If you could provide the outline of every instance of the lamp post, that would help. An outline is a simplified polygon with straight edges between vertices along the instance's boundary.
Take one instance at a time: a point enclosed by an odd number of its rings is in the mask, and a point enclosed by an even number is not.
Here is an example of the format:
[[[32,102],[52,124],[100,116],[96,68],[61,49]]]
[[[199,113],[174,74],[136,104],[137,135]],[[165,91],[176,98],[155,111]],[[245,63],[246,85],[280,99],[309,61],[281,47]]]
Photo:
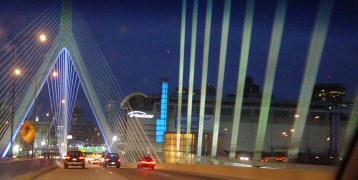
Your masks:
[[[16,87],[17,75],[18,77],[21,73],[21,71],[20,70],[16,68],[16,45],[14,45],[15,50],[14,55],[14,73],[13,77],[12,94],[11,112],[11,127],[10,144],[10,149],[9,156],[12,157],[13,157],[13,131],[14,117],[15,109],[14,111],[15,105],[15,101]]]
[[[37,103],[37,95],[38,91],[37,93],[38,85],[38,78],[44,76],[42,75],[47,75],[47,73],[43,73],[45,74],[41,74],[37,76],[35,76],[35,80],[34,97],[34,105],[33,103],[34,118],[35,118],[33,122],[34,127],[35,127],[35,123],[37,120],[36,111],[37,111],[36,107]],[[32,157],[34,157],[34,142],[36,139],[36,134],[35,137],[33,141],[32,142]],[[52,74],[53,77],[57,77],[58,73],[54,71]],[[36,130],[35,131],[36,133]]]
[[[118,139],[117,136],[113,136],[112,138],[112,142],[109,148],[110,150],[112,147],[112,146],[117,140]]]
[[[11,77],[13,78],[12,93],[11,112],[11,117],[10,142],[10,147],[9,151],[8,156],[12,157],[13,155],[13,134],[14,136],[13,127],[15,111],[15,107],[16,89],[16,82],[17,78],[15,78],[21,74],[21,69],[20,71],[17,67],[17,50],[16,41],[13,46],[14,46],[14,50],[13,67],[14,75]],[[40,42],[42,43],[46,42],[47,38],[45,34],[40,34],[39,39]]]

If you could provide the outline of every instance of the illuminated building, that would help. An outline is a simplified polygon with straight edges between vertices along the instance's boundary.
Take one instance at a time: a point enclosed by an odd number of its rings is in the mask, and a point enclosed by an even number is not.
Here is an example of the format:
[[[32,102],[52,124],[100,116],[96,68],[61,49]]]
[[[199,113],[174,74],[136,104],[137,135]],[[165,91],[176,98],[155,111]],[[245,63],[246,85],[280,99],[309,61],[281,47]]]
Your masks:
[[[191,133],[186,135],[187,103],[188,96],[183,96],[182,112],[181,117],[181,131],[179,152],[176,151],[178,110],[178,95],[168,96],[167,86],[164,86],[164,95],[168,97],[163,102],[163,94],[160,96],[134,96],[128,99],[134,111],[138,111],[150,115],[154,115],[154,118],[137,118],[150,141],[154,145],[156,153],[166,162],[178,162],[177,156],[179,153],[179,163],[184,163],[193,162],[197,150],[200,101],[200,97],[194,95],[191,123]],[[303,135],[304,139],[299,151],[302,154],[311,154],[329,155],[336,154],[341,145],[341,137],[340,132],[344,131],[349,118],[351,103],[338,104],[338,106],[342,105],[342,109],[330,110],[325,103],[318,102],[311,105],[308,113],[306,127]],[[287,153],[290,136],[296,131],[291,127],[296,118],[297,102],[272,101],[268,119],[267,128],[263,150],[263,154],[270,156],[278,153],[283,154]],[[257,128],[260,111],[261,100],[254,98],[248,98],[243,101],[236,154],[245,154],[252,155],[254,150],[254,144],[253,140],[257,133]],[[235,98],[225,97],[222,102],[217,152],[217,156],[227,156],[229,152],[235,102]],[[203,135],[202,156],[211,156],[214,120],[215,99],[208,97],[206,101],[203,129]],[[185,154],[187,138],[189,141],[189,154]],[[158,121],[165,118],[165,124]],[[331,126],[333,122],[338,123],[338,125]],[[165,106],[166,112],[163,111]]]
[[[103,144],[104,142],[101,133],[96,125],[90,121],[85,120],[84,117],[84,111],[82,107],[77,105],[78,106],[75,106],[72,118],[72,122],[70,130],[68,134],[73,136],[72,137],[71,141],[70,139],[68,144],[73,146],[71,147],[75,147],[75,144]]]
[[[316,84],[314,88],[312,100],[315,101],[325,102],[338,103],[342,102],[343,98],[345,95],[345,89],[344,85],[338,84]]]
[[[184,95],[188,95],[189,87],[187,86],[183,86],[182,94]],[[193,89],[193,95],[195,96],[200,95],[200,90],[198,89]],[[178,93],[178,89],[177,87],[174,94],[177,95]]]

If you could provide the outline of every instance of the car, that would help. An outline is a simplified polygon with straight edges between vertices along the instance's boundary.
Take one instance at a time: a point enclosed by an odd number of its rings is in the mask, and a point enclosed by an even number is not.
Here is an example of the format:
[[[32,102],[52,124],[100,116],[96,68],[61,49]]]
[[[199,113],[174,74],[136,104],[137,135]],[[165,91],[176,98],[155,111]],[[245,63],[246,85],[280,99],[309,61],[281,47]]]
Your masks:
[[[108,153],[104,155],[104,159],[102,163],[101,161],[103,167],[112,166],[116,166],[116,168],[120,168],[121,164],[121,163],[118,153]]]
[[[91,161],[91,164],[95,165],[96,163],[97,165],[101,162],[100,161],[99,159],[95,159]]]
[[[142,169],[144,167],[148,167],[148,168],[153,170],[155,166],[155,162],[156,163],[151,157],[145,156],[143,157],[137,161],[137,169]]]
[[[277,161],[282,161],[286,160],[286,157],[282,156],[279,156],[274,159]]]
[[[64,159],[64,168],[66,169],[70,166],[81,166],[84,170],[85,166],[85,158],[84,154],[80,151],[68,151],[67,154]]]
[[[268,162],[268,159],[266,157],[262,157],[260,160],[260,162]]]

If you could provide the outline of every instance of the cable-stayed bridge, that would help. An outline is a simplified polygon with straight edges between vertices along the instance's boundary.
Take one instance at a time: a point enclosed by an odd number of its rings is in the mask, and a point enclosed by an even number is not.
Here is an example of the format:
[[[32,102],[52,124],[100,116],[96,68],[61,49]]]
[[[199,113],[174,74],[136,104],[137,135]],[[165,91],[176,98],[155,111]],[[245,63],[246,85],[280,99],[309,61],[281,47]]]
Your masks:
[[[153,148],[148,139],[143,136],[144,132],[142,128],[135,128],[138,130],[131,132],[126,132],[126,115],[119,105],[112,105],[110,114],[106,113],[109,99],[113,99],[120,103],[124,97],[107,63],[98,47],[94,42],[93,36],[78,11],[73,10],[71,1],[55,2],[36,19],[32,22],[13,39],[1,49],[1,94],[4,104],[8,107],[8,111],[2,111],[2,118],[0,132],[1,137],[0,150],[2,157],[7,156],[13,146],[15,138],[19,132],[22,124],[28,119],[35,119],[36,106],[38,102],[37,97],[43,88],[47,88],[51,107],[51,113],[53,120],[51,124],[56,129],[57,145],[62,156],[67,153],[67,136],[72,124],[72,116],[78,89],[82,87],[93,112],[109,151],[126,151],[129,147],[132,151],[127,151],[125,159],[129,161],[134,161],[139,157],[146,154],[149,147]],[[133,144],[127,143],[126,138],[130,133]],[[160,161],[154,150],[151,156]],[[140,126],[136,120],[130,122],[135,126]],[[18,76],[13,73],[15,70],[20,72]],[[12,140],[9,139],[12,134]]]
[[[1,86],[0,97],[10,111],[1,111],[2,120],[0,126],[0,152],[3,157],[10,154],[16,136],[19,132],[22,124],[26,119],[33,118],[36,111],[37,97],[43,87],[47,89],[51,106],[52,124],[56,129],[58,147],[63,155],[67,150],[67,134],[72,125],[71,118],[77,94],[79,88],[83,88],[94,115],[109,149],[114,152],[124,152],[123,157],[124,161],[133,162],[139,157],[146,154],[149,148],[150,153],[159,163],[163,157],[158,155],[137,119],[133,118],[127,120],[128,116],[119,104],[114,104],[110,102],[122,102],[126,99],[100,50],[96,44],[92,34],[78,10],[68,1],[56,2],[22,31],[10,42],[1,49]],[[185,52],[185,42],[188,8],[188,1],[182,0],[180,52],[178,95],[175,111],[178,119],[176,126],[176,142],[169,148],[174,149],[170,154],[176,157],[177,162],[200,162],[204,156],[202,149],[209,145],[204,140],[204,120],[206,113],[206,88],[208,73],[212,8],[217,4],[210,0],[206,3],[204,47],[202,69],[200,105],[196,107],[196,112],[193,112],[193,93],[196,56],[196,38],[198,15],[198,1],[193,1],[193,10],[191,30],[189,84],[187,96],[182,96]],[[328,31],[334,1],[323,1],[318,4],[308,48],[303,78],[298,102],[293,113],[294,120],[290,127],[290,134],[287,149],[288,159],[296,160],[303,142],[305,129],[311,112],[310,107],[311,99]],[[252,142],[252,151],[255,158],[261,158],[267,138],[269,120],[273,118],[269,114],[275,110],[281,110],[285,108],[272,108],[272,99],[276,69],[287,13],[287,1],[279,0],[276,4],[263,88],[263,95],[257,108],[252,110],[252,114],[258,113],[258,120],[252,131],[253,136],[248,141]],[[243,21],[242,42],[240,51],[239,66],[235,100],[232,101],[233,107],[229,135],[225,136],[227,144],[228,156],[228,161],[237,159],[237,152],[242,146],[239,139],[240,127],[245,126],[245,120],[242,116],[245,108],[244,99],[245,79],[247,72],[255,11],[255,1],[246,1]],[[222,127],[223,91],[228,44],[232,5],[230,0],[222,1],[222,19],[218,67],[217,81],[215,99],[212,107],[213,125],[211,129],[210,159],[216,161],[220,144],[220,135]],[[357,107],[357,100],[353,99],[351,109],[342,111],[338,110],[319,110],[314,112],[332,113],[336,121],[336,114],[341,112],[350,117],[343,135],[346,139],[351,139],[357,127],[356,115]],[[197,142],[193,146],[189,140],[184,140],[185,136],[192,133],[192,113],[198,113],[198,121]],[[41,33],[46,31],[48,39],[44,42],[37,42],[37,38]],[[181,130],[181,120],[183,112],[187,114],[185,131]],[[341,154],[345,153],[348,140],[342,143]],[[16,70],[20,71],[18,77],[12,73]],[[159,121],[166,119],[166,112],[160,113],[165,115]],[[134,128],[128,130],[128,125]],[[161,104],[168,103],[164,100]],[[113,137],[117,137],[115,143]]]

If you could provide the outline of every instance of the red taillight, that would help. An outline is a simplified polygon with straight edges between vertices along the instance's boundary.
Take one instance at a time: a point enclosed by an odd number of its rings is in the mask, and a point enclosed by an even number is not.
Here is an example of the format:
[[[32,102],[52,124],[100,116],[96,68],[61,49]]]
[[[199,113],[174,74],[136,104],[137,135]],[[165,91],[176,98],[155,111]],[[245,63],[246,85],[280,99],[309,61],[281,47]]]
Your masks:
[[[85,159],[85,158],[81,156],[81,157],[78,158],[81,160]]]
[[[117,160],[120,162],[120,159]]]
[[[106,158],[105,161],[109,161],[111,159]]]
[[[71,158],[68,156],[65,157],[66,161],[67,160]]]
[[[139,163],[146,163],[146,161],[142,161]]]

